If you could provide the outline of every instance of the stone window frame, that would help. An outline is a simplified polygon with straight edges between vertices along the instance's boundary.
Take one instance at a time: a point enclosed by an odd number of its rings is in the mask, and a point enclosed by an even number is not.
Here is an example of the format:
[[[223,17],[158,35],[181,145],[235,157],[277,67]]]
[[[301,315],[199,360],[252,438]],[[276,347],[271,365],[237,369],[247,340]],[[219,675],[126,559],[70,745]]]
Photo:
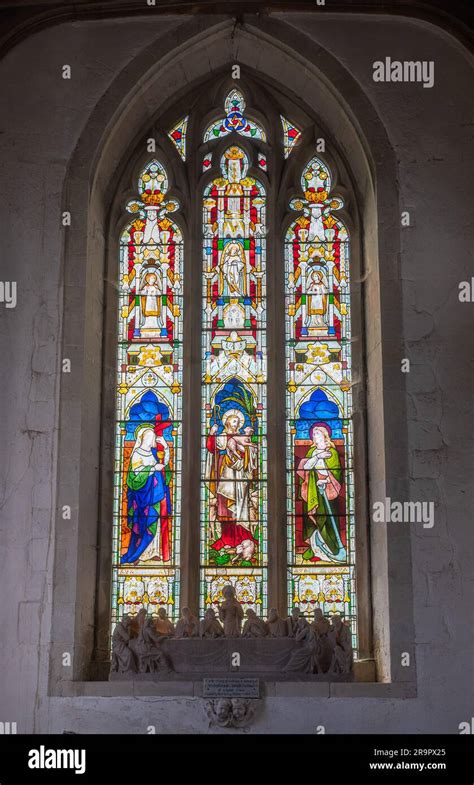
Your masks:
[[[345,185],[350,205],[350,184],[361,206],[360,227],[355,213],[342,216],[350,231],[353,280],[363,281],[364,319],[360,308],[360,334],[365,333],[367,416],[355,422],[356,433],[367,433],[367,454],[360,459],[355,491],[369,480],[365,518],[371,499],[390,497],[404,500],[407,492],[407,451],[404,379],[399,367],[402,354],[401,287],[398,273],[399,253],[398,197],[395,156],[379,117],[356,82],[330,54],[281,21],[253,19],[236,30],[231,20],[221,20],[209,26],[196,19],[167,32],[166,42],[157,41],[123,70],[92,114],[72,158],[63,196],[63,209],[69,209],[76,218],[65,236],[64,255],[62,356],[72,360],[72,373],[61,375],[58,422],[56,531],[50,681],[51,694],[87,694],[87,682],[104,678],[104,630],[108,628],[105,608],[110,608],[110,570],[105,569],[111,546],[106,524],[107,472],[97,470],[107,464],[111,415],[103,393],[115,382],[115,369],[103,359],[115,356],[115,322],[104,308],[104,297],[109,304],[114,286],[110,274],[112,259],[117,265],[118,222],[124,221],[123,207],[136,179],[136,170],[145,159],[131,161],[128,151],[138,148],[141,139],[153,135],[155,117],[160,114],[161,129],[177,119],[176,108],[185,94],[214,75],[226,73],[236,61],[250,76],[298,102],[295,81],[303,69],[312,104],[304,106],[307,115],[325,124],[322,134],[335,145],[322,156]],[[369,660],[376,661],[379,694],[416,694],[410,547],[409,533],[386,526],[357,532],[366,552],[358,555],[358,600],[361,625],[361,651],[369,662],[361,678],[376,681]],[[199,541],[188,537],[182,548],[182,560],[199,565]],[[170,141],[165,163],[172,183],[179,182],[177,153]],[[193,254],[192,238],[200,242],[200,227],[183,225],[187,252]],[[173,74],[178,63],[180,75],[168,90],[159,90],[159,74]],[[191,368],[201,351],[195,340],[190,362],[185,363],[184,404]],[[398,405],[384,406],[384,396],[394,388],[400,391]],[[306,143],[294,152],[293,167],[300,172]],[[338,686],[338,694],[360,694],[361,685]],[[269,588],[275,597],[286,590],[286,576]],[[183,605],[190,592],[191,575],[182,577]],[[73,651],[72,669],[62,667],[62,652]],[[72,520],[63,522],[60,511],[66,503],[72,508]],[[410,652],[412,666],[401,668],[401,652]],[[281,574],[286,542],[275,557]],[[185,324],[197,317],[192,307],[185,308]],[[336,175],[333,190],[345,196],[338,180]],[[193,269],[200,287],[200,264]],[[184,440],[194,438],[191,423]],[[214,59],[204,56],[212,45]],[[191,490],[183,485],[183,498]],[[254,59],[259,48],[258,70]]]

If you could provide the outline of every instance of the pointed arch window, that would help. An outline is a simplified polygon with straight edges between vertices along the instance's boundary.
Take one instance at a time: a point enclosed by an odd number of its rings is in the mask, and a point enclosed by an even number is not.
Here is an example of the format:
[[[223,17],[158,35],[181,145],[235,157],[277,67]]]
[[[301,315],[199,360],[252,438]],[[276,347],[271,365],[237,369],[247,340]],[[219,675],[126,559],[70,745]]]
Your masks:
[[[265,215],[266,195],[262,183],[249,174],[249,158],[241,147],[234,145],[225,150],[220,161],[221,173],[205,188],[203,204],[203,374],[201,554],[201,610],[216,606],[221,600],[223,586],[233,583],[240,601],[260,614],[266,611],[267,600],[266,561],[267,556],[266,467],[266,396]]]
[[[120,248],[114,507],[112,625],[125,612],[135,614],[142,607],[155,614],[163,606],[172,618],[179,616],[183,575],[187,575],[186,602],[196,614],[219,604],[225,584],[232,583],[242,604],[264,616],[274,604],[282,614],[298,606],[307,616],[316,608],[343,615],[356,637],[354,445],[353,429],[349,234],[339,214],[344,201],[332,191],[333,172],[304,139],[304,123],[292,121],[287,101],[280,111],[272,96],[266,103],[270,117],[264,126],[239,87],[232,87],[224,97],[224,115],[215,121],[216,107],[184,108],[162,132],[173,159],[160,156],[142,166],[137,195],[125,206],[133,218],[122,232]],[[182,465],[182,438],[191,422],[183,421],[183,350],[194,331],[201,330],[200,363],[187,367],[196,406],[190,417],[200,421],[200,440],[190,440],[186,462]],[[199,518],[183,528],[182,478],[198,468]],[[270,452],[267,430],[269,387],[282,415],[279,426],[286,435],[286,450]],[[201,286],[186,295],[202,319],[183,330],[183,288],[192,266],[201,270]],[[169,195],[168,171],[183,171],[185,180],[194,184],[181,204]],[[286,500],[269,515],[270,477],[286,478]],[[181,214],[187,227],[199,227],[189,241],[194,258],[185,258]],[[289,209],[285,233],[281,236],[276,215],[284,204]],[[267,320],[268,281],[273,286],[273,321]],[[277,354],[285,357],[284,373],[277,379]],[[284,608],[275,586],[283,581],[286,603]],[[187,546],[181,550],[181,536],[187,537]],[[281,468],[269,474],[270,464]]]
[[[302,195],[290,202],[291,209],[300,213],[287,229],[285,247],[285,266],[287,390],[287,451],[289,604],[309,613],[316,603],[325,613],[339,613],[346,619],[355,620],[355,574],[353,447],[352,422],[350,297],[349,278],[349,242],[347,230],[336,212],[344,205],[341,199],[331,194],[331,173],[322,160],[314,156],[304,167],[301,179]]]
[[[181,398],[183,355],[182,314],[182,289],[183,239],[181,230],[169,216],[180,207],[176,200],[167,198],[168,178],[164,166],[157,160],[151,160],[141,172],[138,183],[138,198],[128,202],[126,210],[134,216],[121,234],[118,292],[119,309],[117,355],[117,384],[114,497],[112,623],[126,613],[134,615],[142,606],[152,611],[163,605],[173,618],[179,607],[181,448]]]

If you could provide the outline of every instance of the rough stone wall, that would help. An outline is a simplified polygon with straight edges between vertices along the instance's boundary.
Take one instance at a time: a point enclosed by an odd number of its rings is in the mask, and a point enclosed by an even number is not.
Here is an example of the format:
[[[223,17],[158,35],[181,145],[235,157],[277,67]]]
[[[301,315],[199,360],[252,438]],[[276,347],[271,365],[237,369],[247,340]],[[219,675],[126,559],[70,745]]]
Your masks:
[[[472,341],[472,303],[459,303],[458,282],[471,279],[468,267],[472,221],[470,213],[468,160],[472,123],[469,98],[469,66],[464,49],[438,29],[402,19],[279,15],[297,31],[303,30],[337,57],[357,79],[380,114],[398,156],[401,203],[416,218],[414,227],[401,229],[402,249],[400,268],[404,295],[403,318],[406,355],[411,361],[408,385],[410,463],[406,468],[412,499],[432,499],[436,505],[435,527],[411,526],[418,693],[417,698],[357,697],[357,684],[350,696],[330,699],[269,697],[264,711],[253,727],[254,732],[311,732],[322,723],[328,732],[458,732],[458,723],[471,718],[472,704],[466,685],[473,684],[469,651],[472,644],[472,514]],[[183,22],[183,18],[145,20],[70,23],[37,33],[15,47],[0,65],[5,130],[2,136],[2,280],[18,282],[18,307],[0,310],[3,369],[1,376],[4,456],[1,475],[2,544],[0,551],[1,596],[0,685],[0,720],[17,722],[19,732],[145,732],[148,724],[167,732],[206,732],[208,724],[199,698],[156,697],[138,689],[133,697],[100,697],[91,683],[89,697],[48,697],[47,681],[53,575],[56,434],[61,306],[60,290],[63,235],[59,220],[65,171],[87,117],[121,68],[157,37]],[[430,90],[415,84],[377,84],[372,81],[372,63],[389,55],[394,59],[435,60],[435,86]],[[61,79],[62,64],[72,65],[74,84]],[[393,406],[400,392],[393,390]]]

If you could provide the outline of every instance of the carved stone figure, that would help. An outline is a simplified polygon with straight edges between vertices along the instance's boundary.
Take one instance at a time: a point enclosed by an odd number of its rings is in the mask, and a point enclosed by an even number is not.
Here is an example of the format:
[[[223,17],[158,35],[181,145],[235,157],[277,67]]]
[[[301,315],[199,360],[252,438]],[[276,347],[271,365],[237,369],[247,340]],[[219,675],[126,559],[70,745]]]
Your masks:
[[[316,634],[320,636],[327,635],[330,630],[330,624],[329,620],[325,618],[321,609],[320,608],[316,608],[313,615],[313,620],[310,625]]]
[[[226,698],[224,699],[210,700],[206,702],[206,711],[211,722],[211,725],[222,727],[228,727],[231,725],[232,715],[232,706],[231,699]]]
[[[147,648],[144,643],[142,633],[142,627],[143,623],[140,618],[141,610],[135,619],[135,624],[138,624],[138,631],[130,640],[129,647],[133,653],[134,659],[139,673],[145,672],[144,662],[141,657],[147,653]]]
[[[286,619],[282,619],[275,608],[271,608],[269,613],[267,622],[268,632],[270,637],[276,638],[287,637],[288,635],[288,623]]]
[[[307,673],[335,675],[348,675],[352,673],[353,665],[353,653],[350,628],[342,621],[340,615],[334,615],[331,619],[331,624],[324,616],[321,609],[315,609],[313,622],[305,626],[302,622],[302,617],[298,616],[295,626],[294,639],[303,644],[293,651],[284,669],[285,671]]]
[[[301,615],[300,607],[296,606],[291,610],[291,616],[287,619],[288,627],[288,637],[296,638],[298,633],[302,634],[305,629],[308,625],[308,623],[304,616]]]
[[[284,668],[284,671],[304,673],[312,673],[314,668],[314,659],[316,652],[316,643],[314,633],[308,623],[306,627],[301,624],[295,636],[296,640],[300,641],[302,645],[295,649],[292,653],[288,662]]]
[[[131,639],[129,645],[135,657],[139,673],[149,673],[163,670],[167,672],[171,671],[170,663],[160,648],[161,643],[165,638],[165,636],[161,636],[156,632],[153,619],[149,617],[145,609],[141,609],[137,615],[138,631],[137,636]]]
[[[248,699],[247,700],[240,698],[231,698],[232,708],[232,723],[233,727],[244,727],[249,724],[253,720],[255,712],[255,702],[253,702]]]
[[[330,670],[331,674],[348,674],[352,672],[353,666],[353,652],[350,628],[344,622],[339,615],[334,615],[331,620],[331,627],[328,635],[332,648],[332,660]]]
[[[143,673],[148,672],[147,654],[148,654],[149,647],[144,638],[143,632],[147,617],[147,610],[142,607],[135,618],[134,630],[135,634],[131,639],[129,643],[129,647],[133,652],[139,673]]]
[[[251,723],[255,713],[254,702],[238,698],[221,698],[223,699],[210,700],[206,702],[206,711],[212,725],[220,727],[243,727]]]
[[[175,638],[189,638],[198,636],[199,632],[199,622],[191,613],[190,608],[184,607],[181,612],[181,616],[176,625],[175,632]]]
[[[168,636],[174,636],[175,632],[175,627],[168,617],[165,607],[160,607],[158,611],[158,615],[154,622],[154,626],[156,631],[159,635]]]
[[[147,618],[147,611],[145,608],[141,608],[136,615],[132,618],[131,627],[131,637],[133,640],[139,637],[144,624]]]
[[[162,650],[161,643],[167,638],[156,632],[154,619],[148,616],[146,609],[141,609],[133,619],[127,615],[116,625],[112,637],[112,652],[111,673],[155,673],[159,671],[169,673],[173,671],[170,660]]]
[[[200,623],[200,638],[216,638],[224,636],[224,630],[220,622],[216,617],[214,609],[210,608],[206,611],[204,619]]]
[[[143,651],[141,657],[140,663],[141,667],[139,668],[140,672],[148,672],[155,673],[160,671],[164,671],[168,673],[172,672],[171,665],[169,659],[164,653],[161,648],[162,641],[166,640],[167,636],[161,636],[156,632],[155,623],[152,618],[147,617],[142,628]]]
[[[221,655],[231,647],[222,638],[241,638],[240,647],[245,650],[246,661],[255,672],[308,674],[335,680],[353,680],[353,655],[351,629],[338,614],[326,619],[321,609],[316,609],[310,622],[304,617],[299,608],[295,608],[288,620],[282,619],[274,608],[270,610],[268,621],[258,617],[254,609],[247,609],[242,631],[243,610],[232,586],[228,585],[223,588],[224,599],[219,608],[220,622],[214,609],[210,607],[199,624],[188,608],[184,608],[175,631],[163,607],[156,618],[149,616],[143,607],[133,618],[127,615],[115,626],[112,637],[111,678],[153,676],[188,672],[188,666],[193,673],[226,672]],[[242,722],[247,723],[247,704],[231,698],[212,704],[216,722],[223,726],[237,727],[242,714]],[[185,638],[198,636],[202,639],[191,647],[184,642]],[[276,641],[287,636],[290,640]],[[255,646],[255,639],[262,642]]]
[[[326,673],[330,670],[333,651],[329,637],[330,627],[330,622],[325,618],[321,609],[317,608],[314,612],[314,616],[310,626],[314,636],[315,645],[315,649],[313,653],[313,672],[318,673]]]
[[[112,637],[112,651],[111,672],[126,673],[131,671],[135,673],[136,669],[133,653],[129,647],[129,643],[131,639],[131,618],[126,614],[121,621],[115,627]]]
[[[224,633],[226,637],[240,637],[241,633],[241,624],[244,614],[241,604],[236,598],[233,586],[229,584],[223,588],[224,601],[219,605],[219,617],[224,627]]]
[[[247,609],[246,614],[246,620],[243,627],[242,633],[242,637],[253,638],[257,638],[266,637],[268,634],[268,628],[266,622],[262,619],[258,617],[254,610],[250,609]]]
[[[296,625],[300,614],[300,610],[298,606],[295,606],[291,611],[291,615],[287,619],[288,633],[288,637],[294,637],[296,632]]]

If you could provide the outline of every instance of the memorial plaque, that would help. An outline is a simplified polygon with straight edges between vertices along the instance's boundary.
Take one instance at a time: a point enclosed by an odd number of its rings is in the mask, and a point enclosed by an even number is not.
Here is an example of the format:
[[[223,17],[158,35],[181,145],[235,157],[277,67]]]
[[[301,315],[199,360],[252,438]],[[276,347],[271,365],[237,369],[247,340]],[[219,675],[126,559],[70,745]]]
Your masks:
[[[234,678],[209,678],[203,680],[203,697],[210,698],[260,698],[259,678],[244,678],[240,679]]]

